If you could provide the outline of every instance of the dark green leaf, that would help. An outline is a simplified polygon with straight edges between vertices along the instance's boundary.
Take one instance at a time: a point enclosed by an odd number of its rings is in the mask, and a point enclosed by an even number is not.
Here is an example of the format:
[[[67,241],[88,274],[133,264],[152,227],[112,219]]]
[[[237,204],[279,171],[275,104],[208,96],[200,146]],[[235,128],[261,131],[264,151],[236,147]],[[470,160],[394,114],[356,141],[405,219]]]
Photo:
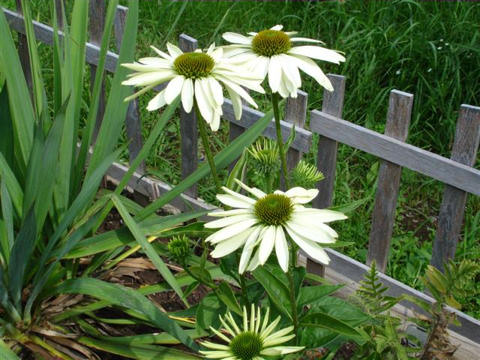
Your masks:
[[[243,314],[243,312],[236,298],[234,293],[229,284],[224,281],[222,281],[219,285],[217,290],[216,293],[222,302],[226,305],[229,310],[241,315]]]
[[[324,328],[337,333],[348,336],[362,336],[355,328],[340,320],[336,318],[325,313],[316,312],[314,313],[310,313],[302,318],[299,326],[310,327],[317,327]]]
[[[278,309],[278,310],[291,319],[290,308],[290,300],[289,291],[287,287],[273,274],[264,267],[259,267],[252,273],[256,280],[260,282],[267,293],[269,297],[272,302]]]
[[[226,308],[224,304],[220,302],[218,298],[215,295],[211,294],[204,297],[201,301],[197,309],[196,317],[197,321],[197,326],[204,330],[209,329],[211,325],[212,327],[217,328],[220,324],[219,316],[223,316],[226,312]]]
[[[343,287],[343,285],[318,285],[314,286],[307,286],[302,288],[299,293],[297,300],[297,306],[301,307],[314,304],[323,298],[323,297],[331,294],[337,290]]]

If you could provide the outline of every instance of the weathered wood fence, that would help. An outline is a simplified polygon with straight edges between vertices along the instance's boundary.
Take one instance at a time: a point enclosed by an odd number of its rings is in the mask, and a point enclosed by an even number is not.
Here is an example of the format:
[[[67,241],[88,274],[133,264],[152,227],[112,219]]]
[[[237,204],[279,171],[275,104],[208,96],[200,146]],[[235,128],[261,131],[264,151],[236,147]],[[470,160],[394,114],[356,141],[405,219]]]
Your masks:
[[[441,269],[445,260],[454,257],[462,226],[467,193],[480,197],[480,170],[473,168],[480,140],[480,107],[461,104],[451,158],[446,158],[406,143],[413,103],[413,95],[397,90],[391,91],[384,135],[354,124],[342,118],[345,89],[345,77],[338,75],[328,75],[335,89],[332,93],[325,91],[321,110],[313,110],[310,114],[310,131],[304,128],[307,115],[308,94],[301,91],[296,99],[290,98],[286,102],[282,133],[286,141],[295,123],[296,135],[288,154],[288,165],[292,169],[300,159],[302,154],[311,150],[313,133],[319,134],[317,165],[326,178],[317,185],[320,192],[314,204],[317,208],[331,207],[334,192],[336,161],[338,143],[344,144],[376,156],[381,159],[368,249],[367,264],[375,260],[380,270],[385,273],[394,222],[402,168],[407,168],[446,184],[438,218],[438,226],[433,245],[432,264]],[[196,121],[193,113],[188,114],[181,111],[180,120],[181,137],[182,179],[197,169],[198,143]],[[86,49],[86,60],[92,67],[93,73],[98,62],[99,44],[103,30],[104,2],[91,1],[90,22],[90,41]],[[368,266],[331,249],[327,249],[331,260],[330,269],[354,281],[360,281]],[[244,106],[242,120],[235,120],[231,102],[227,98],[223,106],[224,119],[230,121],[230,139],[234,139],[263,116],[262,112]],[[136,157],[142,145],[140,116],[137,103],[132,101],[126,119],[127,136],[130,141],[130,162]],[[136,173],[130,184],[134,190],[153,199],[172,188],[167,184]],[[3,8],[12,29],[19,33],[19,50],[22,59],[28,59],[23,18],[21,14]],[[456,310],[463,327],[454,330],[480,344],[480,321]],[[389,293],[396,296],[405,293],[433,302],[433,298],[381,273],[381,280],[390,288]],[[179,208],[191,208],[212,209],[211,205],[197,198],[197,188],[193,187],[172,203]],[[53,29],[45,24],[34,22],[34,28],[37,40],[49,45],[53,44]],[[114,29],[117,48],[121,42],[127,8],[118,6]],[[179,37],[179,45],[185,51],[193,51],[197,46],[197,40],[183,34]],[[114,179],[120,180],[129,167],[121,164],[114,164],[108,174]],[[110,51],[107,55],[106,70],[111,73],[116,70],[118,55]],[[275,138],[274,122],[267,127],[263,135],[270,138]],[[29,77],[28,61],[23,61],[25,73]],[[97,118],[100,122],[104,111],[101,107]],[[315,264],[310,262],[307,266],[315,268]]]

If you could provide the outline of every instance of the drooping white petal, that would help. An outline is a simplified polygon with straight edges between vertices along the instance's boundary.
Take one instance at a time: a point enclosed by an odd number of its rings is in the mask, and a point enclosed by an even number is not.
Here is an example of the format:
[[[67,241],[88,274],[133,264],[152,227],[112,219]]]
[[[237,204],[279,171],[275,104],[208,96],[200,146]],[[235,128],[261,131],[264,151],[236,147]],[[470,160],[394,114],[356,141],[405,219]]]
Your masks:
[[[263,228],[260,226],[256,226],[254,231],[251,233],[246,241],[245,245],[242,252],[239,264],[239,274],[243,274],[245,271],[247,266],[250,261],[250,258],[256,243],[259,237],[263,231]]]
[[[213,229],[225,227],[233,224],[240,221],[248,219],[253,219],[255,218],[253,214],[240,214],[242,215],[237,215],[233,216],[225,217],[205,223],[204,226],[206,228]]]
[[[150,46],[158,55],[167,60],[173,60],[171,56],[162,51],[155,47],[155,46],[152,45]]]
[[[279,59],[276,57],[278,56],[274,56],[270,58],[270,61],[268,69],[268,82],[272,92],[278,92],[280,86],[281,78],[281,65]]]
[[[261,265],[264,265],[267,260],[269,257],[273,249],[275,243],[276,231],[276,227],[274,226],[268,226],[266,229],[260,242],[259,253],[259,261]]]
[[[183,84],[181,95],[181,99],[183,107],[185,111],[185,112],[190,113],[193,107],[194,99],[194,93],[193,82],[190,78],[186,78]]]
[[[292,60],[297,62],[298,67],[304,72],[312,77],[322,86],[329,91],[334,91],[333,86],[328,78],[316,63],[307,57],[301,56],[291,56]]]
[[[223,91],[221,86],[218,81],[213,78],[208,78],[208,84],[210,88],[210,90],[213,96],[213,100],[214,100],[216,104],[221,106],[223,103]]]
[[[234,196],[226,194],[217,194],[217,199],[225,205],[237,208],[252,208],[252,203],[246,201]]]
[[[197,102],[198,107],[202,116],[208,124],[212,121],[213,116],[213,112],[211,108],[201,85],[201,80],[196,79],[194,84],[195,90],[195,98]]]
[[[172,61],[170,60],[165,59],[156,57],[145,57],[140,59],[137,61],[143,65],[152,66],[157,66],[158,68],[167,69],[172,69]]]
[[[167,43],[167,48],[169,53],[173,58],[177,58],[179,56],[183,54],[183,52],[181,49],[174,45],[168,42]]]
[[[160,91],[155,97],[150,100],[147,106],[147,110],[149,111],[153,111],[158,109],[162,107],[166,104],[164,97],[164,94],[165,90]]]
[[[326,244],[335,242],[335,238],[333,237],[322,229],[320,227],[306,226],[301,222],[296,222],[291,220],[287,224],[288,228],[294,231],[300,236],[311,241],[321,243],[326,243]]]
[[[224,240],[234,236],[246,230],[251,227],[257,223],[257,219],[247,219],[242,221],[241,221],[231,225],[223,228],[216,232],[206,238],[206,241],[211,243],[216,244]]]
[[[295,187],[290,189],[284,194],[287,196],[295,203],[300,204],[304,204],[309,202],[315,198],[318,194],[318,190],[316,189],[307,189],[309,190],[299,187]]]
[[[291,40],[289,41],[296,42],[305,42],[318,43],[323,44],[325,43],[319,40],[309,38],[299,37],[293,37],[289,39]]]
[[[131,70],[137,71],[140,72],[147,72],[162,71],[166,69],[157,65],[147,65],[136,62],[137,63],[127,63],[121,64],[122,66]]]
[[[347,219],[348,217],[344,214],[340,212],[332,210],[324,209],[306,208],[302,206],[295,206],[294,209],[295,213],[308,214],[308,216],[313,217],[319,220],[324,223],[328,223],[334,221]]]
[[[330,260],[323,248],[322,248],[314,242],[303,237],[298,234],[294,231],[287,224],[286,227],[288,233],[296,244],[312,258],[317,261],[327,265],[329,264]]]
[[[242,214],[253,213],[251,209],[243,208],[241,209],[237,209],[229,210],[223,211],[225,210],[210,212],[212,213],[208,213],[208,216],[215,217],[222,217],[238,215]]]
[[[219,129],[220,123],[220,118],[221,114],[217,111],[219,109],[215,109],[214,113],[213,118],[210,124],[210,127],[213,132],[215,132]]]
[[[242,116],[242,109],[243,111],[241,97],[229,86],[225,84],[224,83],[225,88],[226,88],[232,102],[232,104],[234,111],[235,119],[240,120]]]
[[[226,192],[226,193],[239,199],[240,200],[241,200],[252,205],[254,205],[256,201],[246,196],[236,192],[226,187],[222,187],[222,190]]]
[[[278,262],[283,271],[286,272],[288,271],[289,261],[289,256],[290,256],[287,242],[285,236],[283,228],[279,225],[276,229],[275,244],[275,250]]]
[[[238,85],[234,82],[221,75],[220,74],[217,78],[221,81],[227,86],[231,88],[231,90],[235,92],[249,103],[257,109],[257,105],[253,99],[242,87]]]
[[[251,38],[249,38],[243,35],[236,33],[231,32],[227,32],[222,35],[222,36],[225,40],[232,43],[243,44],[247,45],[251,43]]]
[[[319,60],[330,62],[337,64],[345,61],[345,57],[341,55],[337,52],[333,50],[317,46],[307,45],[301,46],[293,47],[287,52],[290,54],[300,55]]]
[[[258,198],[261,198],[267,195],[265,193],[259,189],[249,187],[243,183],[239,180],[238,179],[234,179],[235,182],[241,187],[245,190],[249,192]]]
[[[283,29],[283,25],[276,25],[270,28],[270,30],[282,31],[281,30]]]
[[[142,73],[136,73],[128,79],[122,82],[122,85],[141,86],[145,86],[153,84],[159,84],[163,82],[171,79],[177,75],[171,70],[163,70],[161,71],[150,72]]]
[[[180,94],[182,90],[185,77],[183,76],[177,76],[171,80],[168,84],[165,90],[165,94],[164,96],[167,104],[171,104]]]
[[[282,71],[293,85],[294,87],[298,89],[301,85],[301,79],[299,71],[297,65],[296,67],[296,63],[291,61],[289,56],[283,54],[278,56],[282,66]]]
[[[261,265],[260,262],[259,258],[260,250],[258,247],[248,265],[246,270],[251,272],[254,271],[257,267]]]
[[[290,222],[294,222],[300,226],[306,227],[310,227],[316,231],[322,232],[326,232],[330,236],[334,238],[339,237],[335,230],[330,227],[322,222],[318,217],[313,216],[303,213],[297,213],[293,212]]]
[[[220,258],[225,256],[235,251],[240,247],[245,244],[248,237],[254,229],[251,228],[233,237],[223,241],[217,244],[215,248],[210,255],[214,258]]]

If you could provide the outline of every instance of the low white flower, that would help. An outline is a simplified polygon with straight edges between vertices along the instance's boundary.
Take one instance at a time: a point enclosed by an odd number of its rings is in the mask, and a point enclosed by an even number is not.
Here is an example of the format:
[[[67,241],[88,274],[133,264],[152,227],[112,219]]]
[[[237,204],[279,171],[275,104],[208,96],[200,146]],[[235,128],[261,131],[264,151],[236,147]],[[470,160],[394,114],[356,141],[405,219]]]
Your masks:
[[[289,258],[289,248],[286,236],[288,234],[294,242],[312,258],[327,265],[330,259],[324,250],[319,244],[335,243],[338,234],[325,223],[347,218],[343,213],[326,209],[307,208],[303,206],[317,196],[319,190],[313,189],[307,190],[300,187],[295,187],[285,192],[278,190],[271,194],[267,194],[256,188],[251,188],[236,179],[240,186],[255,197],[248,197],[224,187],[225,194],[217,194],[217,200],[234,209],[209,213],[209,216],[222,218],[205,224],[206,228],[220,228],[205,240],[214,245],[215,249],[211,253],[212,257],[219,258],[228,255],[243,246],[238,272],[242,274],[245,270],[252,271],[258,266],[265,264],[274,248],[280,266],[284,272],[288,272]]]
[[[226,56],[230,56],[237,63],[247,66],[251,71],[255,71],[264,80],[268,73],[268,82],[272,92],[278,93],[284,98],[289,96],[296,97],[301,84],[301,78],[299,69],[311,76],[322,86],[328,90],[333,91],[331,82],[321,69],[312,59],[325,61],[338,64],[346,59],[336,51],[315,45],[292,46],[293,43],[301,42],[323,44],[318,40],[294,36],[297,32],[283,32],[283,25],[276,25],[270,29],[261,31],[257,33],[252,32],[247,36],[230,32],[224,33],[223,38],[234,45],[224,46]]]
[[[220,320],[225,330],[223,331],[210,328],[219,338],[225,341],[227,345],[219,344],[207,341],[200,344],[211,350],[204,351],[200,351],[201,354],[210,359],[239,360],[262,360],[272,356],[280,356],[285,355],[303,350],[305,347],[291,346],[279,346],[287,342],[296,336],[291,333],[295,327],[291,326],[274,332],[274,331],[281,319],[279,315],[272,323],[269,323],[269,307],[262,322],[260,307],[256,308],[252,305],[249,317],[245,306],[243,310],[243,330],[235,321],[230,313],[227,313],[223,319],[220,315]],[[225,331],[229,336],[225,335]]]
[[[129,79],[121,84],[144,88],[124,100],[130,100],[148,91],[158,85],[167,82],[166,88],[161,91],[148,103],[147,110],[152,111],[171,103],[180,95],[184,110],[188,113],[192,110],[195,101],[202,116],[214,132],[218,130],[222,113],[222,106],[224,99],[222,85],[227,91],[233,103],[236,118],[240,120],[242,112],[242,98],[254,107],[258,106],[242,86],[263,93],[264,91],[260,84],[262,80],[256,77],[238,65],[223,57],[223,49],[212,44],[205,53],[200,50],[184,53],[175,45],[167,43],[168,54],[154,47],[150,47],[161,57],[148,57],[140,59],[136,62],[122,65],[136,72],[129,75]]]

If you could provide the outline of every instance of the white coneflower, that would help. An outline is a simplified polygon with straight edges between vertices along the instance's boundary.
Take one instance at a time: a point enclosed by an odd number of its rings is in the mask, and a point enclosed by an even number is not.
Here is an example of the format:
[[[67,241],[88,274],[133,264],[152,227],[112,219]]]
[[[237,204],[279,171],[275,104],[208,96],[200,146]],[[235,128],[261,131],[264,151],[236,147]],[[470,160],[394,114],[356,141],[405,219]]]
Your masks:
[[[256,309],[254,305],[251,306],[250,318],[245,307],[243,310],[243,330],[235,321],[230,313],[227,313],[223,319],[220,315],[220,320],[226,333],[231,337],[229,337],[221,330],[211,329],[220,339],[224,340],[227,344],[219,344],[206,341],[200,344],[211,350],[200,351],[201,354],[210,359],[239,360],[263,360],[267,356],[280,356],[300,351],[305,347],[291,346],[279,346],[289,341],[295,337],[292,326],[273,332],[282,318],[278,317],[271,323],[269,323],[269,307],[262,322],[260,307]]]
[[[216,48],[213,43],[205,53],[200,50],[184,53],[175,45],[167,43],[168,54],[152,46],[152,48],[160,57],[149,57],[140,59],[136,62],[122,65],[136,72],[129,75],[129,79],[121,84],[130,86],[145,87],[125,100],[130,100],[165,82],[169,82],[166,88],[161,91],[148,103],[147,110],[152,111],[171,103],[180,95],[184,110],[188,113],[192,110],[195,101],[202,116],[214,132],[218,130],[222,113],[222,105],[224,101],[222,85],[227,91],[232,101],[236,118],[240,120],[242,111],[242,98],[256,108],[257,104],[241,86],[260,92],[265,93],[260,84],[262,80],[256,77],[238,65],[223,57],[223,48]]]
[[[252,32],[247,36],[230,32],[224,33],[223,38],[234,45],[225,46],[225,55],[230,57],[238,63],[247,66],[251,71],[255,71],[264,80],[268,73],[268,83],[273,93],[279,93],[283,98],[297,96],[297,90],[301,85],[301,78],[299,69],[311,76],[322,86],[328,90],[333,91],[332,85],[328,78],[320,68],[312,59],[325,61],[337,64],[346,61],[344,57],[337,52],[317,45],[310,45],[292,46],[293,43],[302,42],[323,44],[318,40],[294,36],[297,32],[283,32],[283,25],[276,25],[270,29],[257,32]]]
[[[217,200],[234,209],[209,213],[209,216],[222,218],[204,224],[208,228],[219,228],[220,230],[209,236],[206,241],[216,246],[211,255],[216,258],[225,256],[244,246],[239,265],[240,275],[246,270],[253,271],[257,266],[265,264],[274,247],[280,265],[284,272],[288,271],[289,257],[289,250],[286,234],[302,249],[312,258],[327,265],[330,259],[324,250],[319,244],[335,243],[338,234],[326,224],[332,221],[346,219],[345,215],[340,212],[324,209],[307,208],[303,206],[317,196],[319,190],[313,189],[307,190],[300,187],[295,187],[285,192],[278,190],[271,194],[267,194],[256,188],[251,188],[236,179],[239,185],[255,197],[254,199],[235,192],[225,187],[221,188],[227,193],[217,195]]]

